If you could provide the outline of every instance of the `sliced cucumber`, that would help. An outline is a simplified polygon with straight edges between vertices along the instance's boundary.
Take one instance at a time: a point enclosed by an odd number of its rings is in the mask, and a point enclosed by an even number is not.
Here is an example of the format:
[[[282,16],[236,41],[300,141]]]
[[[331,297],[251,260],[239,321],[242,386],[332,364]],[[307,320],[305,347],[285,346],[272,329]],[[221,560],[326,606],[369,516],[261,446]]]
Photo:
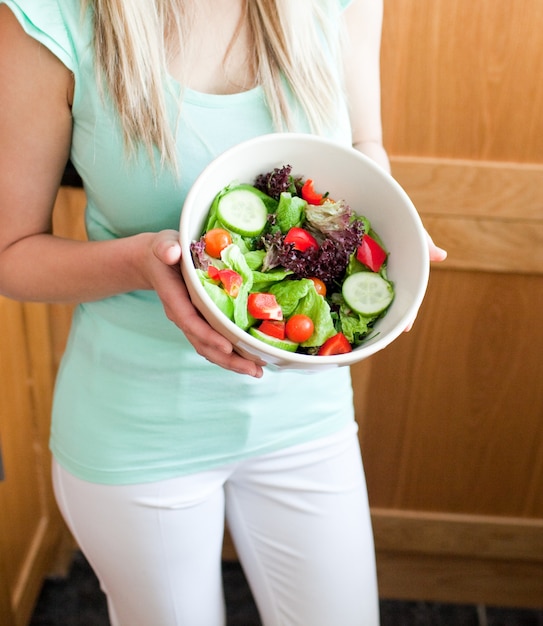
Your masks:
[[[299,344],[298,344],[287,339],[279,339],[266,334],[260,331],[254,327],[250,327],[249,332],[251,335],[267,344],[275,347],[281,349],[291,352],[295,352]]]
[[[243,236],[252,237],[259,235],[263,230],[266,225],[268,214],[267,208],[263,201],[258,194],[246,188],[234,188],[222,196],[218,202],[217,211],[217,215],[220,221],[229,229]]]
[[[354,311],[363,315],[370,316],[377,315],[381,313],[389,306],[393,299],[394,293],[392,285],[377,273],[362,271],[351,275],[343,282],[342,293],[344,298],[348,306]]]

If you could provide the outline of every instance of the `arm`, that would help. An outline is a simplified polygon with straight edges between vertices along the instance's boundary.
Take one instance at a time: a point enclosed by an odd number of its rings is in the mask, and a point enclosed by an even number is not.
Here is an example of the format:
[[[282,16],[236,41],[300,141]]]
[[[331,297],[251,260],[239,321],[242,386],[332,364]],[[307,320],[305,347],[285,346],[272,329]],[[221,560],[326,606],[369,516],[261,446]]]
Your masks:
[[[231,344],[204,321],[191,303],[179,271],[180,248],[177,233],[170,231],[159,233],[144,233],[118,240],[98,242],[81,242],[58,238],[52,234],[52,210],[70,148],[72,121],[70,107],[73,89],[72,73],[46,48],[26,35],[9,9],[0,4],[0,184],[0,294],[19,300],[48,301],[90,301],[137,289],[155,289],[162,301],[167,315],[183,332],[202,356],[228,369],[256,376],[262,376],[261,368],[233,353]]]
[[[25,34],[8,8],[0,5],[0,131],[1,143],[0,158],[0,292],[15,299],[49,301],[90,300],[111,295],[126,289],[146,286],[134,271],[131,276],[129,261],[135,262],[136,246],[114,241],[112,246],[99,243],[89,244],[59,239],[51,235],[52,209],[70,148],[72,123],[70,107],[73,89],[73,78],[68,69],[43,46]],[[122,253],[124,262],[118,262]]]
[[[383,0],[353,0],[344,13],[348,41],[344,53],[344,69],[347,95],[349,103],[353,140],[353,146],[380,164],[389,173],[390,165],[387,153],[383,145],[381,111],[380,54],[383,13]],[[443,261],[447,255],[446,251],[435,245],[428,233],[427,235],[431,261]]]
[[[382,21],[383,17],[383,0],[353,0],[344,13],[345,26],[347,34],[347,40],[344,53],[344,69],[347,95],[349,103],[353,146],[380,164],[386,171],[391,172],[388,156],[383,146],[381,114],[380,55]]]

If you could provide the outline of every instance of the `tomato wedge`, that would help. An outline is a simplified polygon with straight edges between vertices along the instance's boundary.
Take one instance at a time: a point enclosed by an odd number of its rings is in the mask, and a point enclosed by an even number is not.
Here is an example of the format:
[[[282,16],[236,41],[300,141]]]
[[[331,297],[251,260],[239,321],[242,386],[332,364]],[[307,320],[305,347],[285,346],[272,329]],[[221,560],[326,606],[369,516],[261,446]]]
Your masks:
[[[231,297],[235,298],[238,296],[241,286],[243,283],[243,279],[241,275],[235,271],[231,269],[220,269],[219,272],[219,278],[225,290]]]
[[[248,297],[247,308],[249,314],[256,319],[267,320],[283,320],[283,313],[281,308],[274,295],[269,293],[263,293],[257,292],[255,293],[250,293]]]
[[[377,241],[367,234],[364,234],[357,250],[356,256],[357,260],[374,272],[378,272],[382,266],[387,257],[387,253]]]
[[[207,272],[209,277],[213,280],[220,280],[219,275],[219,270],[216,266],[209,265],[208,268]]]
[[[271,337],[281,340],[285,339],[285,321],[281,320],[263,320],[258,328],[261,332]]]
[[[207,272],[211,279],[220,281],[227,294],[234,298],[238,296],[243,280],[242,276],[234,270],[226,268],[224,269],[219,269],[209,264]]]
[[[339,332],[327,340],[320,348],[317,355],[324,356],[328,356],[352,352],[352,347],[343,333]]]
[[[312,179],[307,179],[304,183],[302,187],[301,192],[302,197],[308,204],[317,205],[322,204],[323,200],[323,194],[315,192]]]
[[[318,241],[306,230],[299,227],[292,227],[287,233],[283,241],[287,244],[293,244],[294,249],[303,252],[305,252],[310,249],[318,249]]]

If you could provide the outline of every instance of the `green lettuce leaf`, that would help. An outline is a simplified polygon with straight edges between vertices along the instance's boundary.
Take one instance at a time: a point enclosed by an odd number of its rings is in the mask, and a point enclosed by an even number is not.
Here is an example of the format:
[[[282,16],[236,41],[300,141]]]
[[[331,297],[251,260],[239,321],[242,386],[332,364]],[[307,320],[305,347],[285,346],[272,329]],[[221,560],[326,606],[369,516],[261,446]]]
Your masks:
[[[339,320],[341,326],[341,330],[349,342],[352,344],[358,345],[363,337],[370,331],[370,324],[374,321],[375,317],[367,317],[357,314],[349,310],[345,307],[340,307]]]
[[[304,220],[305,210],[307,206],[307,202],[303,199],[288,192],[282,192],[278,204],[276,214],[276,223],[282,233],[287,233],[292,227],[301,226]]]
[[[325,298],[318,294],[313,287],[307,293],[300,301],[294,312],[296,314],[302,314],[306,315],[312,319],[314,324],[314,331],[312,336],[306,341],[301,344],[304,347],[321,346],[327,339],[336,334],[336,331],[331,314],[330,308]]]
[[[299,280],[285,280],[270,287],[269,292],[274,294],[282,309],[286,318],[294,314],[304,314],[312,319],[315,327],[314,333],[307,341],[301,344],[305,347],[319,346],[336,333],[329,306],[324,297],[316,293],[312,280],[306,279]]]
[[[221,253],[221,259],[228,268],[232,269],[242,276],[243,282],[237,297],[233,299],[234,313],[234,323],[244,330],[248,329],[252,322],[249,317],[247,310],[247,301],[249,293],[253,286],[253,272],[249,267],[243,254],[236,244],[229,244]]]
[[[300,280],[285,280],[272,285],[268,289],[276,298],[282,309],[285,317],[289,317],[293,314],[302,298],[304,298],[311,289],[315,291],[312,281],[308,279],[302,279]]]
[[[245,258],[248,265],[251,270],[255,271],[261,269],[265,255],[266,254],[265,250],[250,250],[244,254]]]
[[[292,270],[286,270],[282,268],[277,268],[266,272],[254,271],[253,274],[253,291],[257,291],[264,292],[269,290],[271,286],[280,282],[292,274]]]
[[[232,321],[234,321],[234,304],[233,300],[225,291],[225,290],[214,281],[208,277],[207,273],[198,269],[196,271],[203,287],[218,308]]]

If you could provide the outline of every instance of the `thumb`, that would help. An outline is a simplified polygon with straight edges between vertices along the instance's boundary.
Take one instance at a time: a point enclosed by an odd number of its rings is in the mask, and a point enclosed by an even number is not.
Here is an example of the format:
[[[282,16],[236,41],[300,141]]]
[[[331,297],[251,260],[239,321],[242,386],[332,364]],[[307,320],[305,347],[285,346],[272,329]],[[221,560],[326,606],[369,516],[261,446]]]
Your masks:
[[[159,233],[153,247],[153,252],[158,259],[167,265],[175,265],[180,261],[181,255],[181,248],[179,240],[179,233],[174,230],[167,230]]]

